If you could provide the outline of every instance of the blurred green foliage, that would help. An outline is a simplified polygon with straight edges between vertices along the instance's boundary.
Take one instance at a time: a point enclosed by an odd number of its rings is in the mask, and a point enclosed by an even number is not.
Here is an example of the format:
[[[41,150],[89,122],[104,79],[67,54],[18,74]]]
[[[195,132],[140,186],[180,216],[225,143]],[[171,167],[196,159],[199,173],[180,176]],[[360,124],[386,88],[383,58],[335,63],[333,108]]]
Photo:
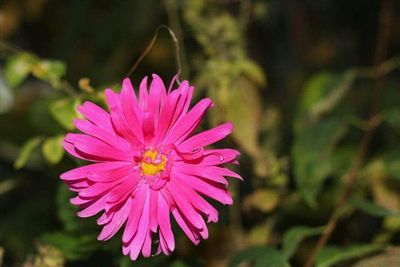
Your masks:
[[[167,266],[172,267],[199,266],[239,266],[274,267],[303,266],[309,259],[318,241],[329,229],[332,218],[336,221],[332,235],[315,255],[315,266],[399,266],[400,213],[400,57],[400,6],[398,2],[389,10],[379,11],[391,0],[347,1],[202,0],[128,1],[91,1],[6,0],[0,3],[0,128],[0,266],[49,267],[74,266]],[[177,246],[172,257],[159,256],[132,262],[121,254],[120,234],[104,244],[96,240],[99,229],[94,218],[82,219],[75,216],[77,209],[68,202],[72,195],[58,178],[63,171],[84,163],[65,155],[61,144],[64,133],[74,130],[72,119],[80,116],[75,108],[87,99],[104,106],[103,88],[109,87],[119,91],[121,80],[149,43],[157,26],[164,23],[169,25],[177,35],[181,46],[182,76],[197,87],[195,98],[210,96],[215,104],[202,127],[207,128],[225,121],[232,121],[235,126],[234,135],[225,143],[242,151],[238,170],[244,178],[243,184],[233,180],[230,186],[235,202],[231,208],[217,206],[221,213],[220,222],[210,226],[210,238],[196,247],[176,228]],[[135,85],[144,76],[156,71],[167,81],[176,73],[174,47],[168,35],[160,33],[155,45],[132,76]],[[388,21],[389,37],[381,33],[381,14],[393,15]],[[377,63],[379,38],[386,40],[384,57]],[[370,133],[372,137],[364,144],[365,136]]]

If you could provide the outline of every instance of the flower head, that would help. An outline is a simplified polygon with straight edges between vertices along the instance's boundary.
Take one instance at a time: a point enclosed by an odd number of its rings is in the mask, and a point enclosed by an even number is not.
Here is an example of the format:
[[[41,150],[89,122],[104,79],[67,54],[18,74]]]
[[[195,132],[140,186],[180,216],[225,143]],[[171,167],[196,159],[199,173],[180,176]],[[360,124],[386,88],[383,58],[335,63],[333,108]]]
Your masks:
[[[207,222],[218,222],[218,211],[203,198],[208,197],[214,199],[223,204],[232,204],[232,198],[227,189],[227,176],[242,179],[238,174],[220,165],[228,163],[237,163],[236,158],[240,153],[232,149],[206,149],[205,147],[222,139],[232,132],[232,123],[226,123],[209,130],[193,134],[205,113],[212,105],[211,99],[206,98],[198,102],[193,108],[189,108],[194,88],[187,81],[183,81],[177,89],[172,90],[173,80],[167,93],[162,80],[154,74],[148,91],[147,86],[147,77],[142,80],[137,98],[129,78],[123,81],[121,93],[116,93],[109,89],[104,90],[109,112],[90,102],[86,102],[77,109],[86,119],[75,119],[74,124],[82,133],[70,133],[65,136],[64,147],[72,156],[94,163],[62,173],[61,178],[77,196],[71,199],[71,203],[83,209],[77,213],[81,217],[88,217],[103,212],[96,222],[103,227],[97,239],[108,240],[125,224],[122,239],[122,252],[134,261],[142,251],[143,256],[148,257],[152,255],[152,243],[158,243],[158,253],[170,254],[175,248],[174,236],[171,228],[170,213],[191,241],[195,244],[208,237]]]

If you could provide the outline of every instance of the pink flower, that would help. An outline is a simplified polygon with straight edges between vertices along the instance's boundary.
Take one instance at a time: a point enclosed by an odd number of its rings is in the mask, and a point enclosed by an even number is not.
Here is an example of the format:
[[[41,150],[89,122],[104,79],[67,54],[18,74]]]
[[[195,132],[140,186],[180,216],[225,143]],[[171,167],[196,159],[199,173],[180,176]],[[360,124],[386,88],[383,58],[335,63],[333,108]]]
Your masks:
[[[223,204],[232,204],[232,198],[227,189],[227,176],[241,179],[240,175],[220,165],[227,163],[237,163],[236,158],[240,153],[232,149],[205,149],[205,147],[222,139],[232,132],[232,123],[226,123],[209,130],[192,135],[208,108],[212,107],[212,101],[206,97],[189,110],[194,88],[185,80],[177,89],[172,90],[173,80],[167,93],[160,76],[154,75],[148,92],[147,87],[147,76],[141,81],[138,100],[129,79],[123,81],[121,93],[115,93],[109,89],[104,90],[110,113],[90,102],[86,102],[77,109],[87,119],[75,119],[74,124],[82,133],[70,133],[65,136],[64,147],[72,156],[95,163],[71,170],[61,175],[61,179],[78,195],[71,199],[71,203],[83,208],[77,215],[81,217],[89,217],[102,212],[96,223],[104,227],[98,237],[99,240],[109,240],[125,224],[122,239],[123,244],[122,249],[124,256],[129,254],[132,260],[136,260],[141,250],[144,257],[152,256],[153,233],[157,235],[158,251],[168,255],[175,249],[174,235],[171,229],[170,213],[191,241],[195,244],[208,237],[207,222],[218,222],[218,211],[202,197],[205,196],[214,199]]]

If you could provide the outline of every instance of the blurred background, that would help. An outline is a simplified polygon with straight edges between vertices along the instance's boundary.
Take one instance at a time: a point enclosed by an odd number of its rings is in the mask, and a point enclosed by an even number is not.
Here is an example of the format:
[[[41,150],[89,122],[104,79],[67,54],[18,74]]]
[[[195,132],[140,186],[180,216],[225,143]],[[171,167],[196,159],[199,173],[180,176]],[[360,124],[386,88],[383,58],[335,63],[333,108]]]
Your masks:
[[[0,0],[0,266],[48,267],[71,266],[150,266],[190,267],[255,266],[260,267],[315,266],[400,266],[400,2],[392,0],[295,0],[168,0],[162,1],[50,0]],[[107,86],[119,91],[121,81],[149,44],[160,24],[168,25],[176,34],[180,47],[181,79],[187,79],[196,86],[196,99],[208,95],[218,107],[209,112],[202,127],[207,128],[224,121],[231,121],[236,125],[232,137],[223,144],[242,151],[238,169],[245,182],[231,181],[230,188],[235,198],[232,208],[215,204],[221,214],[219,223],[210,225],[210,238],[196,247],[185,237],[180,229],[175,229],[177,249],[171,257],[159,256],[132,262],[122,255],[120,234],[107,242],[98,242],[96,237],[100,230],[93,219],[80,219],[75,215],[76,209],[67,201],[73,196],[59,178],[59,174],[82,163],[65,154],[60,143],[65,133],[73,130],[72,118],[77,117],[75,107],[87,99],[104,105],[103,91]],[[157,73],[167,82],[178,72],[176,45],[166,29],[161,29],[153,47],[130,77],[136,86],[145,75]]]

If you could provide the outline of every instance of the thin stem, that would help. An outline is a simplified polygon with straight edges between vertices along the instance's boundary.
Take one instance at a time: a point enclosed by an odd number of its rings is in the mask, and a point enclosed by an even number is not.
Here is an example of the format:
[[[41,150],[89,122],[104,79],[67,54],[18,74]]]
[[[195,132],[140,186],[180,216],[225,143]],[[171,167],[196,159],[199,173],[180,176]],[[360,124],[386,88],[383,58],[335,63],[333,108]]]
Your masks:
[[[152,39],[138,59],[136,61],[129,71],[126,76],[130,76],[133,73],[144,58],[147,55],[154,45],[158,37],[159,33],[161,29],[166,29],[171,37],[175,45],[176,55],[176,61],[178,70],[176,76],[177,74],[177,83],[180,84],[179,77],[181,70],[180,51],[178,38],[176,36],[173,30],[167,26],[165,25],[162,25],[158,26],[154,34]]]
[[[186,51],[183,40],[183,32],[180,21],[180,17],[178,11],[177,4],[177,0],[166,0],[165,3],[168,19],[168,21],[171,26],[171,28],[175,30],[177,38],[181,40],[180,53],[181,60],[180,60],[182,68],[181,69],[181,76],[184,80],[190,73],[189,64],[187,60]]]
[[[357,155],[349,172],[346,173],[342,178],[345,185],[345,188],[340,197],[328,222],[324,232],[306,261],[304,267],[312,267],[318,254],[328,241],[337,225],[343,207],[346,203],[353,190],[356,183],[356,179],[359,173],[363,163],[367,155],[375,130],[379,124],[380,119],[377,115],[379,108],[380,97],[383,86],[383,74],[380,68],[387,54],[387,50],[389,42],[390,32],[390,24],[392,19],[393,5],[393,0],[384,0],[382,4],[379,16],[379,25],[376,48],[374,59],[374,63],[378,70],[378,74],[375,78],[373,86],[372,97],[373,102],[371,108],[368,121],[369,128],[365,133],[361,141]]]

